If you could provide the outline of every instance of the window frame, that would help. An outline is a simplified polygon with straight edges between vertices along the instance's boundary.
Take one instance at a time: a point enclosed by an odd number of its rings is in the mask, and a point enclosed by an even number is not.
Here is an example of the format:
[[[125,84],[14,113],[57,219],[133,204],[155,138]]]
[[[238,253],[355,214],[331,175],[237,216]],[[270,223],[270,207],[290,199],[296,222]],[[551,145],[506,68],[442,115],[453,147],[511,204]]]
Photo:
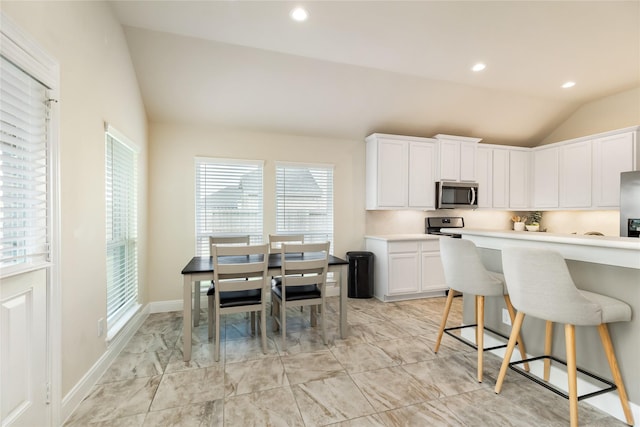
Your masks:
[[[194,214],[195,252],[196,256],[209,256],[208,243],[208,236],[215,234],[224,234],[228,235],[239,234],[249,234],[251,237],[251,244],[262,244],[264,233],[264,222],[265,214],[264,209],[265,203],[265,191],[264,166],[265,162],[261,160],[203,157],[195,157],[194,162]],[[260,174],[260,181],[259,185],[260,191],[259,209],[255,209],[255,213],[259,215],[259,220],[247,225],[259,225],[259,230],[240,231],[226,230],[207,230],[206,224],[201,224],[201,207],[200,195],[202,182],[199,177],[199,167],[204,165],[225,166],[234,167],[256,167]]]
[[[107,122],[104,127],[105,163],[105,232],[110,228],[108,223],[110,206],[107,199],[108,173],[108,150],[109,138],[130,151],[133,157],[132,162],[133,167],[132,178],[127,190],[134,193],[127,193],[125,197],[132,197],[131,207],[127,211],[127,236],[125,245],[126,261],[130,261],[128,257],[133,256],[133,278],[124,285],[132,287],[124,292],[133,291],[133,295],[125,299],[123,304],[110,313],[108,296],[109,288],[109,236],[105,233],[106,266],[107,278],[105,290],[106,304],[107,341],[111,341],[140,308],[139,297],[139,255],[139,196],[138,192],[139,172],[139,161],[140,147]],[[127,253],[133,250],[133,254]],[[131,274],[127,270],[126,274]],[[129,233],[133,234],[132,238]]]
[[[275,161],[275,220],[276,234],[303,234],[305,237],[305,242],[311,242],[323,240],[313,237],[319,233],[313,233],[306,229],[282,227],[283,220],[280,217],[281,213],[280,200],[279,176],[281,168],[318,169],[330,172],[330,200],[328,200],[329,206],[325,208],[330,214],[330,222],[331,230],[326,231],[327,239],[331,243],[330,253],[333,253],[335,225],[335,187],[334,183],[335,165],[331,164],[317,163],[295,162]]]

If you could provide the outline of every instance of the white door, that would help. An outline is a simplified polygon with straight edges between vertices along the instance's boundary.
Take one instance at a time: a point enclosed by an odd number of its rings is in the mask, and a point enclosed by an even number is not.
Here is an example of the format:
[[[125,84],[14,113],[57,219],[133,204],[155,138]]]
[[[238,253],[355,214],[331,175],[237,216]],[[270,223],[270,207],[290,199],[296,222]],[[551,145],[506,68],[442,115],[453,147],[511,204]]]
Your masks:
[[[32,426],[43,426],[50,425],[50,413],[47,400],[47,337],[46,270],[37,271],[3,279],[0,283],[0,418],[3,427]]]
[[[446,290],[447,288],[446,282],[444,274],[444,270],[439,252],[422,252],[422,278],[421,291],[431,291]]]
[[[593,190],[594,206],[599,207],[619,207],[620,185],[620,173],[633,170],[634,166],[634,133],[631,132],[598,139],[593,142]]]
[[[492,162],[493,150],[489,148],[477,148],[476,168],[477,180],[479,189],[478,190],[478,208],[491,208],[493,203],[492,193],[493,181],[493,167]]]
[[[559,201],[559,147],[552,147],[537,150],[532,153],[533,161],[533,208],[543,208],[558,207]]]

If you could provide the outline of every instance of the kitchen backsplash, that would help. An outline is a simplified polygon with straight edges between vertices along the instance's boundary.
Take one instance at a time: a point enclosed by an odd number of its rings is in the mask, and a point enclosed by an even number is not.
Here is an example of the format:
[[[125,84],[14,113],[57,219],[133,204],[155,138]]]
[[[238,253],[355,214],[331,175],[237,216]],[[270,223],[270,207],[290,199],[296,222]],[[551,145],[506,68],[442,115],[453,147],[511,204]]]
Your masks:
[[[454,210],[418,211],[409,210],[393,211],[381,211],[366,211],[366,225],[365,234],[370,235],[409,234],[424,234],[424,218],[428,216],[463,216],[465,223],[465,227],[501,230],[508,230],[512,229],[511,215],[526,215],[528,212],[499,211],[487,210]],[[566,234],[576,233],[581,234],[591,231],[596,231],[608,236],[619,236],[619,211],[544,211],[541,223],[541,228],[546,228],[548,232]]]

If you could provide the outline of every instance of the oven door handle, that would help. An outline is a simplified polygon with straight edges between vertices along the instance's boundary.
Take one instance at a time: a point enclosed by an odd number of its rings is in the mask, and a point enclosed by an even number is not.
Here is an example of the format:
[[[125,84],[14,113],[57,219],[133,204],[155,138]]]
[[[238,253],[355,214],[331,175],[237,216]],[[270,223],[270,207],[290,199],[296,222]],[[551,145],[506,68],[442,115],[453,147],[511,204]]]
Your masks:
[[[469,204],[471,205],[475,205],[476,195],[476,189],[473,187],[471,187],[469,193]]]

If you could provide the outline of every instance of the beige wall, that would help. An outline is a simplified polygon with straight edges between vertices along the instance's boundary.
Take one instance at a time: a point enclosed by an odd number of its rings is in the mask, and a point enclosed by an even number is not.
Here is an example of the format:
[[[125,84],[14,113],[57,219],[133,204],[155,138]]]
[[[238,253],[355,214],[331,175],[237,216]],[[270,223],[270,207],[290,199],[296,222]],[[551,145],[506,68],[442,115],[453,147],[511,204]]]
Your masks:
[[[140,145],[139,168],[140,178],[140,280],[143,285],[146,281],[146,186],[147,140],[146,117],[122,28],[115,19],[108,4],[100,2],[21,2],[3,1],[0,6],[6,15],[39,42],[61,64],[60,113],[61,238],[62,338],[62,392],[64,397],[106,351],[105,337],[97,338],[97,320],[106,316],[105,215],[104,191],[105,186],[104,121],[108,121],[121,132]]]
[[[152,184],[149,196],[150,267],[149,272],[149,296],[151,301],[181,300],[182,277],[179,272],[195,253],[195,212],[194,189],[195,185],[194,158],[199,157],[264,160],[264,235],[275,232],[275,161],[334,164],[334,254],[341,257],[349,250],[358,250],[363,247],[364,223],[364,142],[256,132],[242,131],[174,124],[151,123],[150,128],[150,152],[149,179]]]
[[[627,127],[631,126],[640,125],[640,86],[632,89],[585,104],[576,111],[564,122],[542,141],[539,145],[543,145],[551,143]]]

